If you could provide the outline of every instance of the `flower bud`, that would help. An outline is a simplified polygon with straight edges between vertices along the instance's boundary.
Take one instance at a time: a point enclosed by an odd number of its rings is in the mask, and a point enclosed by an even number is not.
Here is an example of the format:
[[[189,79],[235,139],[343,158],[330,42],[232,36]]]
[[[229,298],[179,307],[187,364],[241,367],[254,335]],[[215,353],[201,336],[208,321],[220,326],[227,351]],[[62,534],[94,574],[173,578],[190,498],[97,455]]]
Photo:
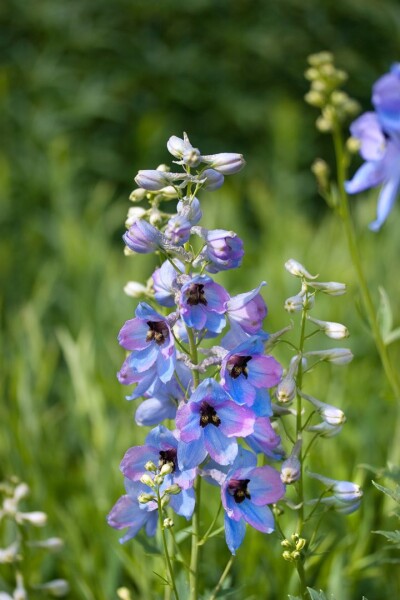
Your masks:
[[[224,178],[223,174],[213,169],[207,169],[203,171],[201,177],[206,180],[203,185],[203,189],[209,191],[214,191],[218,189],[222,186],[224,182]]]
[[[346,291],[346,284],[337,282],[312,282],[312,286],[313,288],[331,296],[336,296],[343,295]]]
[[[28,542],[29,547],[41,548],[47,550],[51,552],[57,552],[61,550],[64,546],[64,542],[61,538],[54,537],[43,540],[33,541]]]
[[[168,487],[165,491],[166,494],[172,495],[176,495],[181,493],[182,489],[178,484],[172,484],[172,485]],[[168,465],[163,465],[166,466]]]
[[[308,352],[303,355],[307,358],[311,357],[315,357],[321,361],[325,361],[330,362],[337,365],[343,365],[349,363],[353,358],[353,354],[349,349],[339,348],[327,350],[313,351]]]
[[[156,472],[157,471],[157,467],[153,461],[147,461],[145,465],[145,470],[152,472]]]
[[[164,479],[164,475],[160,474],[159,474],[154,477],[154,483],[157,485],[161,485],[163,483]]]
[[[183,178],[183,174],[177,174],[166,172],[158,169],[156,170],[140,170],[135,178],[135,181],[139,187],[143,188],[149,191],[158,191],[167,186],[171,184],[172,181]]]
[[[129,207],[127,218],[125,222],[125,227],[128,229],[139,219],[143,217],[146,213],[145,209],[141,207],[131,207],[130,209]]]
[[[22,499],[28,496],[30,490],[27,484],[22,482],[17,485],[14,491],[13,497],[14,496],[14,501],[18,502]]]
[[[142,188],[137,188],[131,192],[130,197],[129,195],[129,200],[133,202],[140,202],[145,199],[146,193],[147,195],[147,190],[146,190]]]
[[[342,425],[331,425],[325,421],[315,425],[305,427],[305,431],[317,433],[322,437],[327,438],[333,437],[340,433],[342,429]]]
[[[202,158],[200,152],[198,148],[190,147],[191,148],[186,148],[183,153],[182,160],[183,163],[190,167],[195,167],[199,165],[201,161]]]
[[[163,527],[166,529],[172,528],[174,525],[174,523],[172,519],[170,518],[165,518],[163,522]]]
[[[285,268],[288,272],[294,276],[302,278],[311,279],[311,280],[316,279],[319,275],[314,276],[310,274],[302,264],[297,261],[293,259],[289,259],[285,264]]]
[[[171,473],[173,470],[173,465],[170,463],[166,463],[161,467],[160,474],[160,475],[164,476]]]
[[[308,476],[318,480],[325,485],[331,490],[333,491],[333,497],[338,501],[342,503],[349,503],[358,502],[363,495],[363,492],[358,484],[353,483],[353,482],[336,480],[324,476],[317,473],[307,472]]]
[[[151,253],[159,249],[162,245],[162,240],[163,240],[161,232],[152,225],[143,219],[139,219],[130,227],[129,231],[123,235],[123,239],[128,248],[133,251],[139,253]]]
[[[284,309],[288,312],[290,313],[295,312],[300,312],[303,310],[303,306],[304,296],[299,294],[300,295],[293,296],[286,299],[284,305]]]
[[[294,378],[289,376],[285,376],[278,385],[276,391],[276,397],[278,401],[284,404],[291,402],[294,398],[296,394],[296,384]]]
[[[147,296],[148,294],[148,289],[143,285],[138,282],[133,281],[129,281],[124,287],[124,290],[125,294],[133,298],[140,298],[145,295]]]
[[[292,553],[289,551],[287,550],[282,553],[282,557],[284,560],[292,562]]]
[[[45,512],[39,511],[32,511],[34,512],[17,513],[16,518],[17,522],[21,523],[22,522],[27,522],[32,525],[36,527],[42,527],[46,525],[47,521],[47,516]]]
[[[122,587],[117,589],[117,595],[120,600],[132,600],[132,598],[129,590],[125,587]]]
[[[142,504],[146,504],[150,502],[155,500],[155,499],[154,495],[146,493],[141,493],[138,497],[138,502]]]
[[[163,508],[167,506],[169,504],[170,500],[170,496],[167,494],[166,494],[162,497],[161,502],[161,508]]]
[[[282,482],[285,484],[292,484],[300,478],[301,470],[301,465],[299,459],[295,456],[291,456],[283,462],[281,468],[281,473],[280,477]]]
[[[12,563],[15,562],[18,558],[19,547],[19,543],[15,540],[14,542],[4,549],[0,548],[0,564]]]
[[[141,483],[142,483],[147,486],[153,488],[155,487],[155,481],[153,481],[152,477],[145,473],[140,478]]]
[[[168,139],[167,144],[167,148],[170,153],[175,157],[181,159],[183,156],[183,154],[187,145],[183,139],[173,135]]]
[[[213,169],[224,175],[234,174],[238,172],[242,169],[245,164],[245,159],[244,161],[243,155],[235,153],[221,153],[212,155],[202,156],[202,162],[206,163]]]
[[[326,336],[332,339],[343,339],[349,336],[349,332],[347,328],[343,325],[339,323],[319,320],[308,316],[308,319],[316,325],[320,329],[324,332]]]
[[[54,597],[63,597],[67,595],[70,591],[70,587],[67,581],[63,579],[56,579],[45,583],[32,586],[35,590],[41,590]]]

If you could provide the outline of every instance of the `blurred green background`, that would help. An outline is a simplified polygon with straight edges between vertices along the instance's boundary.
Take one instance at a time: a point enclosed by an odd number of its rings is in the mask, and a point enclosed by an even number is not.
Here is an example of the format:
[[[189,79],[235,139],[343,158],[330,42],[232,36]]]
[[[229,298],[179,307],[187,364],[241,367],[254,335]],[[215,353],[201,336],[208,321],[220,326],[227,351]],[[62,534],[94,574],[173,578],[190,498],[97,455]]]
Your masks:
[[[192,143],[205,154],[227,151],[244,153],[247,169],[227,180],[222,190],[201,197],[207,226],[234,229],[245,241],[246,255],[242,269],[218,277],[234,294],[254,288],[263,278],[269,282],[265,294],[270,311],[266,329],[276,331],[290,322],[282,307],[285,298],[298,290],[282,264],[292,256],[325,279],[347,282],[349,296],[323,302],[315,317],[346,322],[351,332],[350,345],[356,358],[349,367],[313,375],[311,393],[344,409],[349,420],[341,436],[319,444],[317,461],[309,467],[337,478],[354,478],[366,486],[363,510],[351,517],[334,520],[325,540],[326,555],[314,584],[336,594],[337,600],[394,598],[400,595],[398,575],[372,555],[383,543],[369,532],[388,524],[380,495],[370,484],[371,474],[357,467],[361,463],[384,466],[390,444],[395,408],[359,306],[357,288],[340,225],[318,196],[310,166],[316,155],[332,159],[330,140],[314,130],[316,112],[304,103],[306,56],[327,49],[350,74],[347,90],[369,110],[371,85],[400,55],[400,6],[396,0],[323,0],[278,0],[190,0],[186,3],[169,0],[73,0],[63,3],[56,0],[7,0],[1,6],[0,118],[2,125],[0,163],[0,253],[2,354],[0,418],[0,479],[15,474],[32,487],[31,508],[48,512],[51,533],[63,537],[67,548],[57,562],[44,562],[44,576],[66,576],[72,587],[71,598],[78,600],[108,600],[116,598],[116,587],[127,584],[135,598],[146,600],[162,597],[151,570],[163,568],[135,542],[119,547],[117,533],[106,526],[105,516],[124,488],[118,465],[126,449],[144,437],[133,424],[133,408],[115,377],[124,356],[115,339],[121,324],[133,314],[134,304],[121,290],[128,279],[145,282],[154,264],[152,257],[124,258],[121,237],[136,170],[171,161],[166,149],[167,137],[187,131]],[[366,229],[375,212],[376,190],[363,197],[352,200],[364,261],[375,300],[379,284],[384,286],[393,302],[395,324],[399,324],[397,268],[400,246],[398,206],[378,236]],[[278,540],[250,532],[231,574],[239,599],[282,599],[292,568],[281,560]],[[203,581],[212,589],[229,555],[222,538],[211,541]],[[0,572],[0,586],[11,580],[5,566]]]

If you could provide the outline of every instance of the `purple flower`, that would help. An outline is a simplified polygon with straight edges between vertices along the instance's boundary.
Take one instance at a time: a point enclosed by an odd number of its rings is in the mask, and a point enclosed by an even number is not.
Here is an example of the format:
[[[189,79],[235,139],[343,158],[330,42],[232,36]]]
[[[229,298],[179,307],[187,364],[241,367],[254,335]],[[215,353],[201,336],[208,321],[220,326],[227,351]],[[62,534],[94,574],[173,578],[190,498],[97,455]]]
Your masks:
[[[366,162],[361,166],[350,181],[346,182],[346,191],[351,194],[358,193],[370,188],[382,185],[378,200],[376,220],[370,224],[370,229],[377,232],[387,218],[391,211],[400,188],[400,64],[395,64],[390,73],[383,76],[376,83],[373,89],[373,102],[377,111],[365,113],[355,121],[350,128],[352,136],[361,142],[360,153]]]
[[[182,216],[186,218],[192,225],[196,225],[200,220],[202,216],[202,213],[199,200],[195,196],[190,202],[190,199],[186,197],[178,201],[177,208],[177,213]]]
[[[223,287],[216,283],[209,277],[205,275],[198,275],[186,282],[182,287],[179,301],[179,305],[181,316],[187,326],[192,327],[198,331],[205,329],[215,333],[220,333],[225,325],[225,320],[224,315],[226,308],[226,303],[229,299],[229,295]]]
[[[123,240],[130,250],[139,253],[151,253],[161,248],[163,244],[163,237],[160,231],[148,222],[142,219],[138,219],[123,236]]]
[[[165,261],[161,266],[155,270],[152,276],[154,292],[154,297],[159,304],[166,307],[171,307],[175,305],[175,295],[178,289],[177,280],[177,271],[169,261]],[[184,272],[184,265],[176,259],[174,263],[181,272]]]
[[[145,527],[146,533],[149,537],[154,536],[157,528],[158,516],[157,506],[155,502],[148,503],[152,506],[150,510],[148,505],[143,505],[138,502],[138,496],[142,493],[148,493],[149,488],[140,482],[134,482],[125,478],[125,486],[127,494],[122,496],[113,507],[107,517],[107,521],[110,526],[118,530],[128,528],[127,534],[120,538],[120,542],[123,543],[136,536],[142,527]],[[147,510],[143,507],[147,506]]]
[[[220,271],[236,268],[241,264],[244,253],[242,240],[234,232],[219,229],[207,231],[205,236],[206,244],[205,256],[210,263],[205,269],[211,273],[216,273]]]
[[[252,433],[254,427],[255,417],[254,413],[246,407],[242,407],[234,403],[222,387],[213,378],[206,378],[194,392],[187,403],[182,403],[177,410],[176,424],[179,431],[180,441],[178,447],[178,462],[181,468],[192,468],[203,462],[208,454],[219,464],[225,465],[233,462],[238,452],[236,437],[244,437]]]
[[[125,385],[141,382],[131,398],[140,396],[147,390],[157,377],[164,383],[170,380],[174,373],[176,356],[173,337],[167,319],[155,311],[147,303],[141,302],[136,309],[136,318],[126,321],[119,334],[119,343],[126,349],[131,351],[118,374],[119,381]]]
[[[178,179],[182,179],[184,176],[184,174],[176,173],[171,173],[157,169],[158,170],[140,170],[135,178],[135,181],[140,188],[151,191],[158,191],[165,187],[170,185],[173,182]]]
[[[245,159],[244,161],[243,155],[236,153],[218,153],[220,154],[209,155],[201,157],[201,161],[209,165],[213,169],[225,175],[234,174],[238,172],[242,169],[245,164]]]
[[[178,441],[176,435],[165,427],[160,425],[152,430],[147,436],[145,441],[145,445],[132,447],[126,453],[121,463],[120,467],[124,476],[134,481],[139,481],[142,475],[146,473],[145,464],[150,461],[160,468],[165,464],[170,464],[172,468],[172,472],[164,477],[164,481],[167,487],[174,483],[179,485],[183,489],[187,489],[192,486],[196,474],[195,469],[184,471],[179,468],[177,458]]]
[[[261,288],[267,283],[262,281],[258,287],[248,292],[231,297],[227,303],[227,314],[229,321],[237,323],[248,334],[253,335],[261,330],[263,321],[267,314],[267,307],[265,302],[260,293]]]
[[[213,169],[205,169],[202,173],[201,177],[206,180],[203,185],[203,189],[209,191],[214,191],[218,189],[223,185],[224,181],[224,175],[221,173]]]
[[[264,533],[271,533],[274,529],[274,520],[273,515],[268,505],[276,502],[284,496],[285,488],[280,478],[280,473],[271,467],[240,466],[237,461],[227,475],[221,487],[221,497],[223,506],[226,512],[225,517],[225,528],[226,542],[233,555],[242,542],[245,534],[246,523]]]
[[[191,224],[189,220],[185,217],[179,214],[170,218],[167,224],[165,231],[165,235],[167,239],[171,241],[172,244],[177,245],[181,245],[185,243],[189,240],[190,234]]]
[[[257,337],[252,337],[228,353],[224,358],[221,365],[221,384],[238,404],[246,404],[251,407],[256,400],[257,392],[273,387],[279,383],[282,373],[282,367],[273,357],[263,355],[263,345],[261,340]]]

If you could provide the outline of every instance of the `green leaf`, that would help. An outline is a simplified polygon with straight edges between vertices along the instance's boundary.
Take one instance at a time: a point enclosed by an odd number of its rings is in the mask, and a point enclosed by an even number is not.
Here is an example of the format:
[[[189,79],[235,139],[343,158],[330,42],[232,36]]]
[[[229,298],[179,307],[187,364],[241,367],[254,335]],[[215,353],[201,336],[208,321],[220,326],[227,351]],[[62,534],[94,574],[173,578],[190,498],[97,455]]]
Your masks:
[[[384,493],[391,498],[397,503],[400,504],[400,486],[397,486],[394,491],[390,489],[380,485],[373,481],[372,482],[373,484],[376,488]]]
[[[319,592],[313,589],[308,587],[307,589],[309,593],[311,600],[327,600],[327,599],[323,591],[321,589]]]
[[[373,533],[382,535],[387,538],[386,539],[394,544],[399,545],[400,545],[400,530],[390,531],[377,530],[372,532]]]
[[[389,298],[384,288],[379,286],[380,299],[377,317],[379,326],[383,339],[385,340],[391,331],[393,324],[393,317]]]

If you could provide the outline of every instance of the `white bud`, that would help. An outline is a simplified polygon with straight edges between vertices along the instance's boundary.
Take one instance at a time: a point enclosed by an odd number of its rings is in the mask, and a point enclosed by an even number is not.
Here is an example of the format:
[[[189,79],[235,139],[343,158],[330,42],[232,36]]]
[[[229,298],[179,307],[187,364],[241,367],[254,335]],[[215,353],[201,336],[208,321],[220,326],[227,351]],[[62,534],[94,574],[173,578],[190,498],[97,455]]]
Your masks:
[[[140,477],[140,482],[149,487],[154,488],[155,484],[151,476],[146,473]]]
[[[22,513],[21,512],[17,513],[16,518],[17,522],[21,523],[23,522],[27,522],[36,527],[42,527],[46,525],[47,521],[47,516],[45,512],[39,511],[30,512]]]
[[[61,550],[64,546],[64,542],[61,538],[53,537],[43,540],[33,541],[29,541],[28,544],[31,547],[40,548],[48,550],[52,552],[57,552]]]
[[[36,590],[44,591],[54,597],[64,597],[69,593],[70,589],[69,583],[63,579],[57,579],[50,581],[43,584],[38,584],[31,587]]]
[[[288,312],[290,313],[295,312],[300,312],[303,310],[303,306],[304,296],[299,294],[300,295],[293,296],[286,299],[284,305],[284,309]]]
[[[163,508],[167,506],[169,504],[170,500],[170,496],[167,494],[166,494],[162,497],[161,502],[161,507]]]
[[[145,465],[145,470],[152,472],[156,472],[157,471],[157,467],[153,461],[147,461]]]
[[[163,527],[166,529],[173,527],[174,523],[172,519],[170,518],[165,518],[163,522]]]
[[[146,504],[154,500],[155,500],[155,498],[152,494],[142,493],[138,496],[138,502],[141,504]]]
[[[201,161],[201,155],[199,149],[191,146],[190,147],[185,149],[183,153],[182,160],[182,162],[190,167],[195,167],[199,165]]]
[[[346,284],[338,282],[313,282],[311,285],[316,289],[328,295],[333,296],[337,296],[342,295],[346,293]]]
[[[159,474],[154,477],[154,482],[156,485],[160,485],[162,484],[164,480],[164,476],[160,474]]]
[[[309,395],[302,392],[299,392],[302,397],[303,398],[311,403],[318,411],[324,421],[331,426],[335,427],[339,425],[343,425],[345,423],[346,419],[345,415],[343,411],[333,406],[327,404]]]
[[[132,281],[128,281],[130,282],[127,282],[123,289],[124,289],[125,294],[133,298],[139,298],[143,296],[144,295],[148,296],[148,290],[145,286],[138,282]]]
[[[333,437],[340,433],[342,429],[342,425],[331,425],[325,421],[315,425],[305,427],[305,431],[317,433],[322,437],[327,438]]]
[[[143,201],[148,191],[142,188],[137,188],[131,192],[130,197],[129,195],[129,200],[133,202],[138,202]]]
[[[308,316],[308,319],[316,325],[320,329],[324,332],[326,336],[332,339],[343,339],[349,337],[349,332],[347,328],[343,325],[339,323],[319,320]]]
[[[143,188],[150,191],[158,191],[166,186],[170,185],[172,181],[183,178],[182,174],[175,174],[163,171],[160,168],[156,170],[140,170],[135,178],[135,181],[139,187]]]
[[[127,218],[125,222],[125,227],[128,229],[139,219],[143,217],[146,213],[145,209],[141,207],[129,207]]]
[[[167,148],[170,153],[175,157],[181,159],[183,155],[185,148],[187,145],[183,139],[174,135],[172,136],[171,136],[167,142]]]
[[[170,463],[164,463],[160,470],[160,475],[164,476],[171,473],[173,470],[173,465]]]
[[[302,278],[311,279],[311,280],[316,279],[319,275],[314,276],[310,274],[302,264],[297,261],[293,259],[289,259],[285,264],[285,268],[288,272],[294,276]]]
[[[30,490],[29,489],[28,485],[25,483],[21,483],[16,486],[16,487],[14,491],[14,499],[17,503],[18,502],[22,499],[28,496]]]
[[[117,595],[120,600],[132,600],[130,592],[127,587],[122,587],[117,589]]]
[[[281,469],[281,473],[280,477],[282,482],[285,484],[291,484],[298,480],[300,476],[301,470],[301,466],[300,462],[298,458],[294,456],[290,456],[289,458],[282,463]]]
[[[166,494],[175,495],[180,494],[182,490],[182,488],[177,484],[172,484],[172,485],[168,487],[165,491]]]
[[[294,379],[289,376],[285,376],[282,380],[278,385],[276,391],[276,397],[278,401],[284,404],[289,402],[293,400],[296,394],[296,384]]]
[[[322,361],[326,361],[338,365],[343,365],[349,363],[353,358],[353,354],[349,349],[335,348],[335,349],[315,351],[306,352],[304,356],[307,358],[312,357],[316,358]]]
[[[14,541],[14,542],[4,549],[0,548],[0,564],[12,563],[16,561],[18,559],[19,545],[18,541]]]

